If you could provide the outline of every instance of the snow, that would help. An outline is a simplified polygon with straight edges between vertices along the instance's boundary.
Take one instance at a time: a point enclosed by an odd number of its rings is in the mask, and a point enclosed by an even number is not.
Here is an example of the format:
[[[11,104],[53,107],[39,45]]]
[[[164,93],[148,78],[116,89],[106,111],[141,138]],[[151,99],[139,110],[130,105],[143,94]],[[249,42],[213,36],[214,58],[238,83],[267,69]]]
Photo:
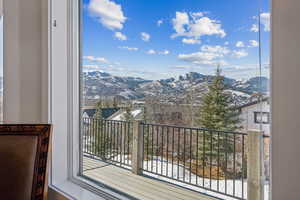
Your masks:
[[[132,97],[136,96],[136,93],[132,91],[126,89],[126,90],[119,93],[120,96],[122,96],[127,99],[131,99],[129,98]]]
[[[231,92],[233,95],[240,96],[248,98],[250,98],[250,95],[246,94],[246,93],[234,90],[226,90],[227,92]]]
[[[247,198],[247,182],[246,178],[242,183],[242,180],[212,180],[205,178],[200,177],[186,169],[184,167],[182,164],[177,165],[177,163],[174,159],[173,163],[163,158],[154,156],[152,160],[144,161],[143,164],[143,169],[151,172],[144,171],[143,173],[148,176],[177,185],[208,195],[226,200],[235,200],[237,199],[229,196],[212,191],[211,190],[219,191],[219,192],[245,199]],[[131,161],[127,155],[117,155],[111,159],[114,161],[125,163],[131,166]],[[269,183],[266,181],[264,189],[264,200],[269,200]],[[130,169],[131,168],[125,165],[120,166]],[[163,176],[156,175],[155,173],[162,174]],[[162,177],[166,175],[168,177]],[[171,173],[173,169],[173,174]],[[227,185],[227,188],[224,187]],[[244,196],[242,195],[244,192]]]
[[[143,111],[140,109],[138,109],[133,111],[130,113],[134,116],[132,117],[135,117]]]
[[[111,120],[115,120],[119,121],[124,119],[125,111],[122,111],[122,112],[111,119]],[[139,115],[142,111],[141,109],[136,109],[132,111],[131,110],[131,114],[134,118]]]

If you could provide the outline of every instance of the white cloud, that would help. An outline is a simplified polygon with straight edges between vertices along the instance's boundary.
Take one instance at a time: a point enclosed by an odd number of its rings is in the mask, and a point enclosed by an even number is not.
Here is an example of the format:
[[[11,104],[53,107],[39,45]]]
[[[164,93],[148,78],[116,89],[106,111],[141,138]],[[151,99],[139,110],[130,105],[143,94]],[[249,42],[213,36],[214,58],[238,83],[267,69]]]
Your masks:
[[[176,17],[172,19],[173,24],[173,28],[175,29],[177,35],[184,35],[186,32],[185,26],[188,25],[189,25],[190,21],[189,23],[189,17],[187,13],[185,12],[176,12]]]
[[[157,26],[161,26],[163,24],[163,20],[158,20],[157,22]]]
[[[204,45],[201,47],[201,51],[206,52],[216,53],[220,55],[221,56],[228,55],[226,54],[230,53],[230,51],[227,47],[219,46],[221,45],[212,46],[208,45]]]
[[[96,65],[83,65],[82,69],[83,67],[83,71],[88,72],[92,71],[96,71],[100,69],[100,66]]]
[[[229,42],[227,41],[223,44],[225,45],[229,45]]]
[[[205,45],[203,46],[202,46],[199,52],[197,52],[189,54],[179,54],[178,57],[181,60],[195,64],[200,65],[214,65],[219,64],[224,65],[228,64],[223,59],[223,57],[229,53],[230,53],[230,50],[226,47],[218,46],[220,45],[214,46]]]
[[[170,52],[168,50],[164,50],[164,51],[159,52],[159,54],[166,55],[168,55]]]
[[[232,56],[236,58],[240,58],[248,56],[248,52],[246,50],[242,49],[243,50],[235,50],[232,52]]]
[[[192,16],[190,17],[194,18],[203,17],[204,16],[204,12],[193,12],[189,14]]]
[[[182,69],[187,70],[185,69],[190,69],[193,67],[189,65],[177,65],[172,68],[178,69]]]
[[[89,56],[84,56],[83,59],[84,59],[91,62],[98,62],[102,63],[107,64],[110,62],[103,57],[99,57]]]
[[[120,32],[115,32],[115,36],[114,34],[115,38],[117,38],[117,39],[122,41],[127,40],[127,36],[123,34]]]
[[[258,47],[259,45],[259,43],[255,40],[249,40],[249,46],[247,47]]]
[[[198,39],[202,36],[207,35],[216,35],[222,37],[222,38],[226,36],[226,34],[224,30],[223,30],[219,21],[208,18],[210,17],[202,16],[205,14],[201,13],[191,13],[190,16],[185,12],[176,12],[176,17],[172,19],[173,27],[176,32],[176,33],[171,36],[173,38],[180,36],[191,37]]]
[[[258,32],[259,30],[259,29],[257,24],[253,24],[250,30],[252,32]]]
[[[191,38],[190,39],[184,38],[182,40],[183,43],[188,44],[199,44],[202,42],[200,40]]]
[[[263,25],[264,29],[265,32],[269,32],[270,30],[270,13],[261,13],[260,16],[261,25]],[[253,24],[250,30],[250,31],[254,32],[258,32],[259,30],[258,24]],[[254,16],[253,18],[256,20],[258,20],[257,17]]]
[[[261,13],[261,23],[264,27],[264,31],[268,32],[269,30],[270,32],[270,13]]]
[[[170,54],[170,51],[168,50],[158,51],[151,49],[146,52],[146,53],[151,55],[155,54],[166,55]]]
[[[147,54],[156,54],[156,51],[152,49],[151,48],[148,52],[147,50]]]
[[[136,47],[120,46],[117,48],[122,49],[123,49],[131,51],[138,51],[138,48]]]
[[[95,17],[103,26],[111,30],[119,29],[120,31],[123,27],[124,22],[125,24],[126,18],[123,13],[121,5],[115,3],[115,2],[108,0],[90,0],[89,4],[88,5],[88,10],[91,16]]]
[[[242,41],[238,41],[236,44],[236,48],[237,47],[241,48],[245,46],[243,42]]]
[[[150,34],[143,32],[141,34],[141,39],[144,41],[148,42],[149,41],[151,36],[150,35]]]

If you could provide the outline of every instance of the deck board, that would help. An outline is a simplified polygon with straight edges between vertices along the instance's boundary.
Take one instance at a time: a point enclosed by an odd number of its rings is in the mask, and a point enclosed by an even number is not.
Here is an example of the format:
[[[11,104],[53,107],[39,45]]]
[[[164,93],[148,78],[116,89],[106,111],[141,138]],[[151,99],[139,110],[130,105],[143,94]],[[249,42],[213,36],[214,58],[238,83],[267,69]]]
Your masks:
[[[135,198],[143,200],[203,200],[214,200],[216,199],[193,191],[182,188],[175,185],[138,175],[133,174],[128,170],[94,159],[86,157],[84,157],[83,162],[83,174],[88,177],[101,183],[109,186],[114,188]]]

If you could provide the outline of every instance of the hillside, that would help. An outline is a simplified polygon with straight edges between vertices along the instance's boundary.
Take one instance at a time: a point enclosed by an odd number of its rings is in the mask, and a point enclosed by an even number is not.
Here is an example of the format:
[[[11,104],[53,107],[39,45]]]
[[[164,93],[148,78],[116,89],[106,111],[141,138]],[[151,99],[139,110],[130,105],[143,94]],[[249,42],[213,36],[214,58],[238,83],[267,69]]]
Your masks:
[[[136,77],[126,77],[114,76],[105,72],[96,71],[94,72],[86,72],[83,74],[84,86],[84,94],[87,100],[96,100],[101,97],[110,98],[118,97],[119,99],[126,100],[144,100],[148,98],[156,98],[163,102],[172,103],[193,103],[197,104],[201,101],[201,97],[207,92],[207,86],[215,76],[205,75],[196,72],[192,72],[182,75],[177,78],[170,77],[172,78],[157,80],[147,80]],[[226,91],[232,93],[235,99],[237,104],[240,104],[248,102],[252,94],[260,92],[266,95],[268,90],[268,84],[269,80],[265,77],[261,77],[262,87],[260,90],[260,77],[253,77],[248,80],[240,81],[225,77],[224,79],[227,89]]]

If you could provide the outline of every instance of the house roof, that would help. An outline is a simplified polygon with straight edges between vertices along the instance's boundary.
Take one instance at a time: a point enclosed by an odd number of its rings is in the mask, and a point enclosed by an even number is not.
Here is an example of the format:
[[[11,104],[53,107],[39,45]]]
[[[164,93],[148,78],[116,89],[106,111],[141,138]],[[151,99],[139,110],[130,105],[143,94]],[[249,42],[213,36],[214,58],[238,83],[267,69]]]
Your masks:
[[[111,116],[115,113],[119,111],[121,109],[119,108],[103,108],[102,111],[102,117],[105,119],[109,118]]]
[[[105,119],[109,118],[109,117],[121,109],[119,108],[103,108],[101,109],[102,111],[102,117]],[[85,109],[83,112],[87,114],[90,118],[93,117],[94,117],[95,113],[96,115],[97,109]]]
[[[264,102],[270,100],[268,99],[270,98],[267,97],[263,98],[260,100],[251,101],[251,102],[244,104],[236,108],[240,109],[250,106],[257,104],[261,102]]]
[[[119,111],[115,113],[108,118],[111,120],[123,120],[126,112],[125,110],[119,110]],[[135,120],[139,119],[142,112],[142,109],[138,108],[139,109],[133,109],[131,112],[132,115],[134,119]]]
[[[95,114],[96,113],[96,109],[85,109],[84,108],[83,113],[85,113],[89,116],[88,117],[92,118]]]

